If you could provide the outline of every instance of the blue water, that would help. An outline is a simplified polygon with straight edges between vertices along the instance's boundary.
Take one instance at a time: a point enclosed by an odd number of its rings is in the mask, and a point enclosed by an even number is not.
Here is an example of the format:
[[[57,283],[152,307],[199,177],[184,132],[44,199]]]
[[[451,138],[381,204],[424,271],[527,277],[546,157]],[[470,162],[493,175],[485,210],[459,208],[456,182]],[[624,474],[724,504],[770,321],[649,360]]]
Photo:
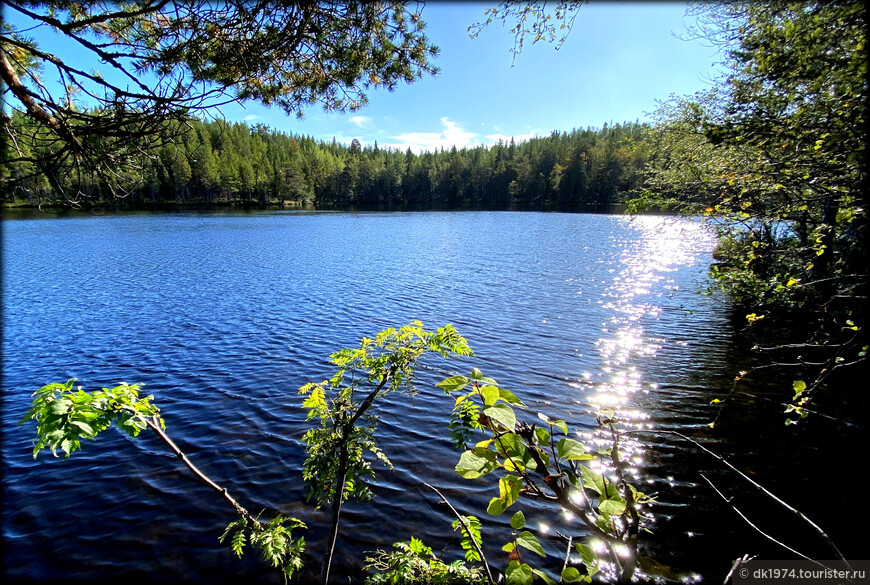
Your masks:
[[[477,357],[464,360],[426,360],[420,367],[417,396],[391,395],[380,407],[380,444],[395,465],[393,472],[380,467],[375,501],[344,508],[335,574],[358,577],[363,553],[418,535],[434,548],[457,547],[450,528],[451,516],[422,483],[437,485],[463,512],[482,516],[495,487],[488,481],[467,482],[452,472],[459,455],[447,439],[446,424],[452,404],[432,385],[441,377],[476,366],[521,397],[530,409],[564,418],[577,432],[592,433],[598,408],[615,408],[631,428],[701,429],[716,414],[709,401],[730,386],[733,330],[723,298],[702,293],[715,236],[698,222],[655,217],[521,213],[290,213],[262,212],[51,218],[3,221],[3,568],[7,577],[36,581],[140,578],[163,582],[282,582],[252,551],[240,561],[217,539],[234,514],[151,435],[133,440],[112,429],[69,459],[30,455],[34,426],[15,426],[29,406],[29,395],[43,384],[75,377],[87,389],[142,382],[162,410],[169,434],[197,465],[252,511],[296,515],[310,524],[306,579],[316,576],[328,526],[327,514],[304,503],[301,469],[305,415],[296,392],[300,385],[329,377],[328,354],[385,328],[418,319],[431,329],[450,322],[467,338]],[[696,556],[711,525],[692,511],[696,474],[682,457],[686,449],[667,437],[638,435],[625,439],[635,482],[661,494],[656,531],[644,547],[694,577],[727,573],[730,550],[714,563]],[[538,514],[533,502],[525,513],[560,569],[565,546],[555,532],[583,533],[569,519]],[[505,518],[487,519],[487,542],[495,559],[508,531]]]

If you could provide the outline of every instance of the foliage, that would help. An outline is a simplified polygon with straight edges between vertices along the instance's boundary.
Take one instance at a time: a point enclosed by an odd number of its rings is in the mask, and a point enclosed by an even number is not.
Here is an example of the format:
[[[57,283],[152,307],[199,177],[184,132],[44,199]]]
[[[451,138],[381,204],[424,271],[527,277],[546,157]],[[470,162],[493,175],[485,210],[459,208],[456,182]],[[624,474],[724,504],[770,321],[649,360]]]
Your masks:
[[[73,378],[64,383],[51,383],[37,390],[32,396],[32,406],[19,424],[34,420],[37,424],[37,437],[33,451],[34,459],[42,449],[50,449],[56,457],[58,448],[68,457],[77,450],[81,449],[81,439],[95,439],[98,434],[113,424],[134,438],[146,427],[146,417],[163,427],[164,423],[157,407],[151,403],[153,396],[139,397],[140,385],[130,385],[123,383],[111,389],[104,388],[100,391],[89,393],[84,391],[81,386],[73,388],[77,379]]]
[[[5,100],[31,119],[33,126],[14,127],[4,113],[3,126],[10,144],[28,143],[12,155],[14,161],[32,165],[50,182],[56,196],[63,196],[68,204],[82,205],[95,195],[122,197],[142,179],[142,163],[182,137],[189,117],[227,102],[253,100],[301,115],[303,109],[319,102],[327,110],[355,110],[367,103],[366,92],[375,87],[393,88],[437,71],[429,62],[438,49],[428,43],[420,15],[404,2],[330,2],[279,4],[262,0],[200,1],[173,3],[163,0],[156,2],[105,3],[101,2],[4,2],[6,9],[25,22],[18,30],[5,23],[0,31],[0,68]],[[104,70],[86,71],[70,60],[49,53],[30,36],[35,31],[46,35],[54,33],[104,64]]]
[[[365,480],[374,480],[375,474],[364,455],[367,451],[390,467],[390,462],[378,447],[374,438],[378,417],[369,411],[377,400],[389,393],[403,389],[414,392],[411,376],[416,362],[423,354],[435,352],[446,358],[451,355],[469,356],[473,354],[465,339],[449,324],[440,328],[434,333],[423,330],[421,322],[415,321],[399,329],[387,328],[372,339],[363,338],[357,349],[345,348],[331,355],[331,362],[337,369],[331,379],[318,383],[307,383],[298,392],[306,397],[302,405],[308,409],[307,420],[318,419],[321,426],[309,429],[303,437],[308,456],[304,463],[303,474],[308,500],[315,499],[318,506],[330,504],[332,513],[331,538],[322,564],[321,583],[328,584],[333,552],[338,534],[339,518],[342,502],[352,497],[363,501],[373,496]]]
[[[437,384],[447,395],[456,395],[453,423],[453,434],[458,446],[482,431],[492,436],[464,451],[456,467],[457,473],[468,480],[499,472],[498,491],[486,510],[491,515],[500,515],[525,495],[555,503],[579,517],[593,533],[606,541],[612,562],[620,568],[623,580],[632,576],[637,558],[638,508],[649,500],[623,481],[613,418],[599,419],[601,424],[609,427],[614,443],[609,453],[616,479],[578,463],[594,459],[580,442],[568,437],[568,423],[539,415],[546,427],[519,421],[513,407],[524,407],[521,399],[475,368],[469,376],[452,376]],[[370,410],[385,394],[402,390],[413,392],[412,373],[418,359],[426,353],[467,356],[474,355],[464,338],[449,324],[431,333],[416,321],[398,329],[388,328],[372,338],[363,338],[357,348],[345,348],[329,356],[336,373],[327,381],[305,384],[300,390],[309,420],[320,422],[303,436],[308,454],[303,471],[307,494],[317,505],[330,504],[333,512],[332,543],[324,558],[323,580],[327,583],[342,501],[348,498],[366,499],[372,495],[366,483],[375,477],[365,453],[390,464],[375,442],[377,418]],[[80,448],[80,438],[93,438],[114,423],[133,436],[150,427],[196,475],[232,505],[240,518],[230,523],[219,541],[229,541],[234,552],[240,557],[248,543],[261,551],[263,558],[289,578],[301,568],[305,539],[293,539],[293,529],[307,528],[303,521],[278,515],[266,523],[250,515],[227,492],[200,472],[165,434],[163,422],[151,396],[139,399],[139,385],[122,385],[90,394],[74,387],[74,379],[64,384],[50,384],[34,393],[33,406],[22,422],[36,420],[38,438],[34,456],[44,447],[71,453]],[[419,540],[396,544],[392,553],[379,551],[367,560],[370,570],[378,571],[369,581],[437,583],[493,581],[482,550],[482,522],[475,516],[457,514],[453,529],[460,532],[466,563],[483,563],[483,569],[466,567],[463,562],[443,563]],[[512,539],[502,549],[512,557],[505,574],[508,582],[527,583],[535,576],[552,583],[549,575],[523,561],[520,548],[544,557],[545,551],[533,532],[525,529],[525,515],[520,510],[511,517]],[[576,567],[565,567],[561,576],[565,582],[591,578],[600,564],[589,546],[575,546],[584,562],[584,575]],[[613,551],[616,544],[629,544],[629,561],[620,561]]]
[[[366,569],[371,573],[364,582],[368,585],[393,584],[411,584],[430,585],[454,583],[463,584],[486,583],[487,579],[480,567],[470,568],[461,561],[445,563],[434,555],[432,549],[413,536],[409,542],[398,542],[393,545],[396,550],[389,552],[377,551],[366,558]]]
[[[630,582],[638,562],[637,539],[642,517],[639,511],[651,500],[623,479],[624,463],[619,459],[618,437],[612,412],[606,411],[599,418],[599,424],[610,433],[612,448],[600,454],[611,460],[613,480],[604,469],[597,471],[585,463],[597,458],[580,442],[570,437],[566,421],[538,414],[539,423],[519,421],[514,408],[525,406],[520,399],[476,368],[467,376],[452,376],[437,384],[446,394],[455,396],[452,434],[457,445],[464,450],[455,468],[460,476],[471,481],[498,472],[498,495],[492,498],[487,509],[488,514],[497,516],[505,512],[524,496],[557,504],[580,520],[591,533],[603,541],[621,582]],[[523,561],[521,548],[544,558],[545,552],[535,535],[526,529],[525,513],[518,511],[512,516],[513,540],[502,547],[512,558],[505,572],[507,582],[531,583],[535,576],[552,583],[547,574]],[[578,544],[576,550],[584,560],[585,576],[574,567],[561,577],[566,581],[582,579],[588,581],[598,571],[599,561],[590,547]],[[480,431],[491,437],[476,443],[473,449],[466,446],[466,439]],[[469,416],[469,402],[474,402],[479,411],[478,419]],[[616,546],[626,546],[629,554],[623,558],[616,553]]]
[[[252,524],[248,518],[243,517],[229,524],[226,530],[219,540],[222,544],[227,537],[231,535],[231,546],[233,551],[238,557],[242,556],[247,540],[254,547],[260,550],[264,561],[270,564],[275,568],[280,568],[288,580],[303,567],[302,555],[305,545],[304,538],[293,539],[292,532],[295,528],[307,529],[306,523],[294,518],[289,518],[279,515],[264,524],[258,521]],[[284,525],[289,522],[289,526]]]
[[[454,531],[460,531],[462,535],[461,546],[465,552],[465,560],[472,562],[481,562],[483,559],[478,551],[482,546],[481,523],[477,517],[473,516],[464,516],[452,522],[452,527]]]
[[[501,549],[509,556],[501,583],[531,584],[536,579],[555,584],[549,573],[530,564],[534,557],[546,558],[547,552],[533,530],[527,529],[526,512],[519,509],[526,500],[533,500],[538,511],[543,501],[561,508],[584,525],[586,533],[603,544],[603,550],[568,538],[568,549],[558,578],[562,583],[590,582],[594,576],[624,583],[631,582],[638,567],[648,574],[678,579],[670,569],[638,554],[638,537],[644,521],[644,507],[653,500],[626,483],[614,413],[604,410],[598,415],[599,436],[609,437],[610,446],[591,454],[582,443],[573,438],[566,421],[539,414],[533,424],[523,419],[524,404],[517,396],[474,367],[468,376],[450,376],[436,385],[454,399],[454,410],[466,413],[453,421],[453,437],[463,452],[454,470],[468,481],[497,476],[498,495],[491,499],[486,512],[497,517],[513,507],[510,539]],[[450,324],[430,333],[418,321],[401,328],[384,330],[372,339],[363,339],[358,348],[341,350],[330,357],[337,370],[331,380],[302,387],[310,417],[335,433],[324,441],[333,451],[335,484],[307,477],[318,503],[331,502],[335,513],[347,493],[359,493],[353,484],[370,475],[367,467],[353,467],[349,448],[342,450],[341,443],[361,445],[375,448],[372,426],[356,427],[377,399],[390,392],[413,389],[410,378],[417,359],[427,353],[473,355],[467,343]],[[249,543],[260,551],[264,559],[289,579],[301,569],[305,540],[293,537],[293,530],[308,528],[302,520],[277,515],[266,523],[251,515],[222,488],[199,471],[165,433],[160,414],[151,397],[139,398],[139,386],[123,384],[91,394],[75,388],[73,379],[64,384],[49,384],[33,394],[33,406],[22,422],[37,421],[37,445],[34,456],[43,448],[66,451],[67,456],[78,449],[81,437],[92,438],[115,422],[133,437],[146,427],[153,431],[197,477],[232,505],[239,518],[229,524],[219,541],[228,542],[239,557]],[[395,544],[392,552],[377,551],[366,558],[369,583],[496,583],[483,550],[483,522],[475,516],[459,514],[437,489],[427,484],[457,516],[452,528],[459,533],[466,560],[446,563],[434,555],[432,549],[416,538]],[[843,555],[816,524],[695,440],[675,431],[662,431],[681,437],[713,456],[817,530],[840,559]],[[324,452],[309,452],[316,465],[327,465]],[[371,389],[362,401],[352,391],[365,386]],[[487,436],[470,448],[465,443],[481,433]],[[807,390],[803,382],[794,383],[797,395]],[[475,404],[477,417],[467,416],[469,403]],[[336,513],[333,517],[333,546],[338,524]],[[350,411],[343,402],[357,406]],[[328,561],[324,579],[328,583]],[[361,447],[352,456],[361,456]]]
[[[308,411],[307,420],[319,420],[319,427],[310,428],[303,437],[308,455],[303,472],[308,498],[313,499],[320,505],[333,502],[338,497],[365,500],[372,496],[364,480],[376,477],[369,462],[363,458],[367,451],[387,465],[389,461],[377,445],[374,438],[378,417],[368,412],[376,401],[389,393],[400,390],[413,391],[412,374],[416,362],[423,354],[434,352],[446,357],[453,355],[468,356],[473,354],[465,339],[449,324],[440,328],[434,333],[423,330],[422,323],[416,321],[399,329],[387,328],[373,338],[362,338],[358,349],[345,348],[331,355],[329,360],[337,368],[331,379],[318,383],[307,383],[298,392],[304,396],[303,405]]]
[[[700,24],[693,32],[723,47],[730,71],[722,86],[706,94],[673,100],[659,109],[660,120],[651,134],[653,153],[643,196],[636,204],[673,207],[717,221],[722,235],[711,274],[731,296],[737,308],[746,313],[748,322],[766,324],[813,321],[818,324],[805,343],[768,348],[777,362],[798,364],[798,377],[808,376],[805,390],[797,394],[802,407],[808,403],[833,371],[865,360],[868,237],[866,215],[866,10],[863,2],[795,2],[781,0],[763,3],[748,2],[700,5]]]
[[[261,551],[264,560],[283,571],[285,578],[289,578],[301,568],[305,543],[304,538],[292,539],[292,529],[307,527],[301,520],[277,515],[267,523],[253,517],[221,487],[201,472],[164,432],[165,425],[157,407],[151,403],[153,396],[139,398],[140,385],[123,383],[113,388],[88,393],[80,386],[74,389],[75,378],[64,383],[51,383],[33,393],[32,407],[19,424],[34,420],[37,424],[37,436],[33,453],[34,459],[43,448],[51,449],[54,456],[59,448],[68,456],[81,448],[80,438],[95,439],[98,434],[115,424],[132,437],[137,437],[142,429],[149,428],[174,452],[201,481],[216,491],[233,507],[239,518],[228,526],[220,541],[233,534],[231,541],[233,550],[238,556],[242,555],[246,540]]]
[[[531,36],[533,44],[543,41],[556,43],[556,50],[561,47],[573,27],[574,21],[581,6],[588,3],[588,0],[561,0],[552,5],[548,6],[546,1],[536,1],[520,2],[505,0],[495,7],[485,9],[484,14],[485,20],[471,25],[467,28],[471,37],[475,38],[489,25],[495,20],[500,20],[503,25],[511,24],[510,33],[514,35],[514,45],[511,50],[514,60],[523,50],[526,38]]]

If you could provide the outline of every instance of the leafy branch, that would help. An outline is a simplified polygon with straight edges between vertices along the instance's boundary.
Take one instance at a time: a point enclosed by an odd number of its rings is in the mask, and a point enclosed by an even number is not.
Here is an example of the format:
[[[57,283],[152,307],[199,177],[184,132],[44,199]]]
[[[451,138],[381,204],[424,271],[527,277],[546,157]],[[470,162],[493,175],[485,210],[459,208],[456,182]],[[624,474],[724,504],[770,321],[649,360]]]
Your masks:
[[[441,501],[449,507],[457,519],[454,523],[454,530],[461,527],[462,533],[465,538],[462,542],[462,546],[466,549],[466,560],[482,562],[485,568],[489,582],[494,585],[494,582],[488,561],[487,561],[481,546],[482,541],[480,531],[480,523],[478,519],[474,517],[466,517],[461,515],[438,489],[427,483],[423,484],[432,490],[440,497]]]
[[[473,480],[499,470],[498,495],[492,498],[487,508],[489,515],[500,515],[524,496],[557,504],[583,522],[590,531],[604,542],[610,563],[617,568],[620,582],[629,582],[636,571],[638,555],[637,541],[641,518],[638,508],[651,500],[625,481],[618,446],[618,434],[613,426],[618,422],[609,411],[598,418],[599,426],[609,429],[613,447],[605,454],[611,461],[615,481],[583,464],[595,458],[582,443],[570,437],[566,421],[537,414],[546,427],[518,420],[514,407],[525,407],[521,400],[475,368],[468,376],[452,376],[437,384],[447,395],[456,396],[450,426],[452,438],[458,447],[465,449],[455,469],[460,476]],[[519,549],[524,548],[544,557],[544,550],[533,533],[525,530],[525,517],[520,510],[510,518],[515,537],[502,549],[512,557],[506,571],[508,581],[530,584],[536,576],[548,583],[553,581],[544,573],[523,562]],[[587,568],[584,576],[574,567],[563,566],[562,581],[569,582],[580,580],[590,581],[600,565],[597,556],[590,547],[577,543],[575,547]],[[469,448],[468,441],[478,432],[490,436]],[[616,545],[626,546],[629,555],[622,559],[616,552]]]
[[[369,413],[376,400],[391,392],[404,389],[412,392],[414,388],[411,379],[414,365],[423,354],[435,352],[445,357],[452,355],[468,356],[473,354],[465,339],[449,324],[433,333],[423,330],[421,322],[415,321],[397,330],[392,328],[384,330],[373,339],[363,338],[358,348],[341,350],[330,356],[331,363],[337,368],[331,379],[320,383],[310,383],[300,387],[299,394],[306,396],[302,405],[309,410],[307,420],[319,419],[320,426],[309,430],[303,437],[308,456],[304,464],[303,476],[309,500],[315,498],[318,506],[330,504],[332,516],[329,546],[323,557],[321,583],[327,584],[337,537],[342,502],[352,496],[364,501],[373,497],[364,480],[376,478],[371,466],[363,457],[367,451],[390,467],[390,461],[377,446],[374,436],[378,419]],[[370,388],[362,401],[357,399],[361,386]]]
[[[152,431],[184,464],[200,481],[218,493],[239,514],[239,519],[229,524],[220,542],[233,532],[232,547],[237,556],[242,556],[246,538],[262,552],[263,558],[277,568],[281,567],[286,581],[302,566],[301,555],[304,549],[304,538],[292,539],[292,529],[307,527],[301,520],[279,515],[266,523],[253,516],[221,486],[217,484],[196,467],[165,432],[165,424],[158,409],[152,402],[153,396],[139,397],[140,385],[123,383],[111,389],[104,388],[100,391],[86,392],[80,386],[73,388],[77,379],[73,378],[64,383],[51,383],[34,392],[31,408],[18,424],[23,424],[32,420],[37,422],[37,436],[33,452],[34,459],[44,449],[49,449],[56,456],[59,449],[68,457],[81,448],[81,439],[94,440],[98,434],[114,425],[132,437],[136,437],[146,428]]]

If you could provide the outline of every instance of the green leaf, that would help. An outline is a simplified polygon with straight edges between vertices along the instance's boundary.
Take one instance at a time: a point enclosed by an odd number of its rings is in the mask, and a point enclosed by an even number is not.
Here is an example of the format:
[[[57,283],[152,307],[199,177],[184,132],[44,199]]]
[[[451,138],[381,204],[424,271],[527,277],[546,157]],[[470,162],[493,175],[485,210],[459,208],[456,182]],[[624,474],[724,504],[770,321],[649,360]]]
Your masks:
[[[485,407],[482,412],[490,418],[496,421],[509,430],[514,430],[516,423],[516,417],[512,408],[506,404],[496,404],[494,405]]]
[[[78,428],[88,436],[93,437],[95,433],[92,427],[86,423],[81,421],[70,421],[70,425],[76,426]]]
[[[537,554],[542,557],[546,556],[537,538],[529,531],[522,531],[517,537],[517,544]]]
[[[308,417],[309,420],[323,410],[328,408],[323,388],[317,385],[312,385],[311,394],[303,400],[303,407],[310,410]]]
[[[495,459],[495,454],[487,450],[480,450],[480,452],[467,450],[461,455],[460,459],[455,468],[456,472],[465,479],[474,479],[485,475],[494,470],[497,466]]]
[[[494,516],[498,516],[504,512],[505,508],[503,501],[497,497],[493,497],[490,502],[487,508],[487,513]]]
[[[563,433],[567,435],[568,433],[567,423],[563,420],[559,419],[552,422],[553,425],[560,429]]]
[[[416,538],[412,536],[410,540],[409,547],[411,552],[418,555],[423,552],[427,548],[421,540]]]
[[[626,502],[613,499],[609,499],[599,503],[599,511],[603,514],[611,516],[619,516],[623,514],[626,508]]]
[[[499,397],[507,403],[525,407],[526,406],[519,398],[509,391],[503,388],[498,388],[499,392]]]
[[[440,388],[449,394],[463,389],[470,383],[469,379],[463,376],[452,376],[436,384],[436,386]]]
[[[63,399],[59,399],[51,402],[48,407],[47,410],[49,414],[60,416],[67,414],[70,410],[72,406],[72,402],[68,400]]]
[[[548,585],[556,585],[555,581],[552,580],[547,574],[540,570],[532,568],[533,574],[539,577]]]
[[[522,511],[517,511],[512,517],[510,523],[512,528],[516,530],[521,529],[525,527],[525,519],[524,515]]]
[[[460,530],[463,537],[461,545],[465,552],[465,559],[470,562],[479,562],[482,560],[474,545],[476,542],[479,547],[482,543],[479,519],[474,516],[463,517],[464,525],[457,519],[452,524],[454,530]],[[430,548],[429,554],[432,553]]]
[[[521,564],[516,560],[510,562],[506,570],[506,585],[532,585],[533,581],[533,574],[530,566],[526,564]]]
[[[562,571],[561,576],[562,582],[569,583],[574,583],[581,582],[583,579],[581,574],[577,568],[573,567],[567,567]]]
[[[503,502],[504,506],[503,509],[509,508],[512,504],[516,502],[519,496],[522,486],[522,479],[516,476],[508,475],[499,479],[499,499]]]
[[[482,386],[479,390],[486,406],[490,406],[495,404],[500,397],[499,389],[493,386]]]
[[[586,453],[584,445],[578,441],[567,438],[561,438],[557,444],[557,452],[562,459],[567,460],[587,460],[592,459],[592,456]]]
[[[505,552],[509,553],[513,551],[516,547],[516,542],[512,541],[503,546],[502,549]]]
[[[482,380],[483,376],[482,372],[477,368],[476,367],[472,369],[470,376],[472,380]]]
[[[797,380],[793,382],[793,388],[796,394],[800,394],[806,390],[807,386],[805,382],[801,380]]]
[[[508,456],[523,461],[527,461],[529,457],[523,440],[513,432],[503,434],[495,441],[495,445],[500,454],[506,457]]]
[[[588,467],[584,465],[580,466],[581,477],[585,488],[592,490],[599,494],[604,494],[605,486],[603,477],[593,471]]]
[[[538,442],[543,445],[547,445],[549,442],[551,437],[550,432],[546,428],[540,427],[536,427],[535,431]]]
[[[575,549],[580,556],[582,561],[587,567],[587,569],[596,563],[597,559],[597,556],[594,550],[590,547],[584,544],[580,543],[575,543]]]

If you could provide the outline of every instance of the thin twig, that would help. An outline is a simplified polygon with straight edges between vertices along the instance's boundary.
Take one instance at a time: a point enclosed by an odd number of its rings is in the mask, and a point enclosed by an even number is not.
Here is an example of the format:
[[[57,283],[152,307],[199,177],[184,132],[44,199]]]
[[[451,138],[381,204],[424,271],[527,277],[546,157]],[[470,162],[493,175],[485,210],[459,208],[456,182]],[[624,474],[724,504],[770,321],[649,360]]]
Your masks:
[[[217,484],[196,467],[163,430],[160,425],[156,415],[150,419],[146,418],[144,420],[149,427],[176,455],[194,475],[204,483],[223,496],[224,499],[233,506],[237,513],[256,525],[260,523],[229,494],[227,490]]]
[[[465,521],[464,517],[459,513],[439,490],[433,486],[425,482],[424,485],[434,491],[449,508],[454,514],[462,527],[469,536],[469,540],[482,560],[486,570],[488,579],[491,585],[495,585],[490,569],[490,568],[482,549],[478,544]]]
[[[816,524],[801,512],[780,498],[739,470],[720,455],[712,451],[697,441],[683,434],[676,431],[666,430],[652,430],[648,431],[640,430],[635,431],[626,431],[629,433],[653,433],[672,434],[677,436],[694,444],[703,451],[717,459],[766,495],[796,515],[805,522],[815,529],[836,554],[838,559],[843,560],[848,566],[848,562],[831,538]]]
[[[567,536],[568,544],[561,574],[565,574],[564,573],[568,565],[569,560],[570,556],[573,538],[572,536]]]
[[[754,529],[761,535],[796,555],[804,559],[812,562],[823,568],[830,568],[819,562],[813,559],[777,540],[760,529],[745,516],[737,507],[732,504],[730,499],[725,496],[704,474],[699,474],[730,507]]]
[[[393,377],[398,369],[398,366],[394,364],[383,377],[377,387],[370,392],[347,423],[341,425],[342,436],[339,446],[339,463],[335,480],[335,492],[332,504],[332,513],[330,537],[330,543],[327,550],[324,554],[321,572],[321,584],[328,585],[335,546],[337,541],[341,508],[348,467],[348,444],[352,436],[355,423],[371,406],[375,399],[385,386]]]
[[[755,556],[751,557],[747,554],[744,554],[743,557],[736,559],[733,564],[722,585],[727,585],[731,584],[731,580],[734,573],[739,567],[746,563],[755,558]]]

